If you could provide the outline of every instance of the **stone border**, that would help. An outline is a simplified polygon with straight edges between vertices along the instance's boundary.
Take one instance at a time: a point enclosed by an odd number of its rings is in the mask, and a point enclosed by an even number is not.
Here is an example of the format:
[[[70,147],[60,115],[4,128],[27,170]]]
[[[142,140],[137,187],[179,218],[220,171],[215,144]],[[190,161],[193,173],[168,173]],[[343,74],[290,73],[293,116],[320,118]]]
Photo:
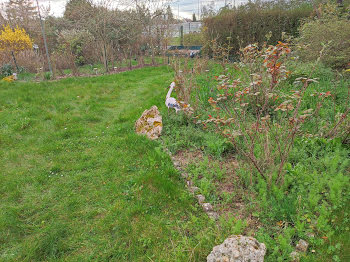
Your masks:
[[[202,194],[197,194],[200,190],[201,189],[195,186],[194,186],[193,182],[189,177],[189,176],[182,168],[179,162],[177,162],[175,158],[172,154],[164,145],[163,140],[162,143],[164,147],[165,152],[169,155],[172,161],[175,168],[180,172],[183,179],[185,180],[187,189],[197,200],[198,203],[209,217],[210,218],[214,220],[218,220],[219,219],[219,215],[216,211],[215,212],[213,207],[209,202],[205,202],[205,196],[201,195]]]

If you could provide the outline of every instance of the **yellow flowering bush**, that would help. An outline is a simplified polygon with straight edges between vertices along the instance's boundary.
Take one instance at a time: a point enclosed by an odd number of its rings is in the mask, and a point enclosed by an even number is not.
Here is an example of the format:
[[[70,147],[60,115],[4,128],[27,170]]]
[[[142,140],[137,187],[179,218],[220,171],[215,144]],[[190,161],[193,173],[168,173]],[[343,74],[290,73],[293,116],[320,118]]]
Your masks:
[[[13,75],[6,77],[2,79],[3,81],[8,82],[13,82],[15,79]]]
[[[17,27],[13,29],[8,25],[7,25],[3,27],[3,28],[0,32],[0,51],[9,51],[16,52],[24,50],[31,49],[33,44],[33,43],[30,37],[26,32],[25,30],[20,28],[17,25]]]

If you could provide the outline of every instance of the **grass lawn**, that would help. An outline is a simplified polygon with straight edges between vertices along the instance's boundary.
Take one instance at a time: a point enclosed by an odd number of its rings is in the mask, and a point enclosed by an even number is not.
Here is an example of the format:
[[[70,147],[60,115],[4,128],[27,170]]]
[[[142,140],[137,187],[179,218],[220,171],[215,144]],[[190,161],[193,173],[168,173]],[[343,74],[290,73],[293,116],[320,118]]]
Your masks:
[[[153,142],[134,134],[134,123],[145,109],[155,104],[165,112],[163,104],[167,87],[174,74],[166,67],[158,67],[93,78],[72,78],[59,81],[35,83],[0,83],[0,261],[203,261],[214,246],[224,240],[228,235],[241,232],[243,225],[234,219],[221,221],[218,226],[208,218],[185,189],[184,184],[168,156],[163,152],[159,142]]]

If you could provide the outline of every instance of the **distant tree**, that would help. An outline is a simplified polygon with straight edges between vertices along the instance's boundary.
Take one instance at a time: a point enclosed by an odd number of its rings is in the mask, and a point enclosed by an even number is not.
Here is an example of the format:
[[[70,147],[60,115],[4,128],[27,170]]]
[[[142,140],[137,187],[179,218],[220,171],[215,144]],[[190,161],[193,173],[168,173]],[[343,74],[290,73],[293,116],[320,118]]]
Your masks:
[[[133,0],[136,6],[138,21],[142,26],[142,32],[144,36],[145,44],[147,48],[151,53],[152,61],[153,65],[155,62],[155,55],[165,50],[162,47],[167,45],[167,39],[169,35],[169,21],[164,19],[169,2],[168,0],[160,0],[156,1],[144,0]]]
[[[53,50],[57,47],[58,43],[58,39],[61,31],[66,30],[71,30],[75,28],[75,26],[69,21],[63,17],[59,17],[49,16],[45,19],[45,31],[46,33],[49,50]]]
[[[74,25],[74,27],[83,27],[88,19],[90,19],[93,15],[93,5],[91,1],[89,0],[69,0],[66,5],[63,17]]]
[[[35,6],[33,5],[33,1],[27,0],[9,0],[6,4],[5,9],[6,7],[6,16],[8,21],[12,24],[17,23],[15,24],[20,25],[23,27],[27,27],[28,25],[31,21],[32,20],[37,18],[37,10]]]
[[[17,70],[19,69],[15,58],[15,52],[31,49],[33,45],[33,43],[30,37],[26,32],[24,29],[17,27],[13,29],[8,25],[3,27],[3,28],[0,32],[0,51],[9,52],[12,54],[13,59],[16,66]]]
[[[197,19],[195,13],[193,13],[192,20],[192,22],[197,22]]]
[[[0,26],[3,26],[5,23],[6,22],[4,17],[3,17],[1,13],[0,14]]]
[[[34,4],[34,0],[9,0],[4,6],[4,14],[7,19],[6,23],[10,25],[13,28],[18,27],[22,28],[31,36],[35,43],[41,45],[42,37],[38,15],[37,8]]]
[[[201,11],[201,19],[202,19],[214,16],[216,15],[215,7],[212,1],[212,4],[203,5]]]
[[[174,16],[171,8],[169,4],[166,11],[167,20],[171,22],[175,21],[174,20]]]
[[[85,22],[90,33],[94,36],[97,47],[102,53],[102,58],[106,71],[108,71],[108,65],[109,61],[113,60],[115,56],[113,53],[119,49],[119,52],[129,53],[131,46],[131,42],[136,41],[137,36],[135,36],[135,32],[137,32],[139,27],[136,22],[135,13],[126,11],[121,11],[117,9],[111,9],[111,0],[103,0],[96,4],[93,5],[93,11],[90,16],[90,18]],[[123,45],[124,49],[120,50]],[[138,37],[141,33],[139,31]]]

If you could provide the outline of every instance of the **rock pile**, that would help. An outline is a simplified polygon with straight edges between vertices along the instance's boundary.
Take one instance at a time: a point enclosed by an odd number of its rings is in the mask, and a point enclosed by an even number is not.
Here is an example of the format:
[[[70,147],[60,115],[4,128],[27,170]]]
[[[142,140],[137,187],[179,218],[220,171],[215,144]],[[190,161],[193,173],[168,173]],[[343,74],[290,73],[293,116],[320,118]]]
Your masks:
[[[162,121],[162,117],[157,107],[158,106],[152,106],[149,110],[145,110],[140,118],[136,121],[135,126],[136,133],[146,135],[149,139],[154,140],[160,137],[162,130],[163,126]]]
[[[214,247],[212,251],[207,258],[207,262],[263,262],[266,251],[266,247],[264,243],[259,243],[255,238],[244,236],[238,235],[234,235],[225,240],[222,244]]]

